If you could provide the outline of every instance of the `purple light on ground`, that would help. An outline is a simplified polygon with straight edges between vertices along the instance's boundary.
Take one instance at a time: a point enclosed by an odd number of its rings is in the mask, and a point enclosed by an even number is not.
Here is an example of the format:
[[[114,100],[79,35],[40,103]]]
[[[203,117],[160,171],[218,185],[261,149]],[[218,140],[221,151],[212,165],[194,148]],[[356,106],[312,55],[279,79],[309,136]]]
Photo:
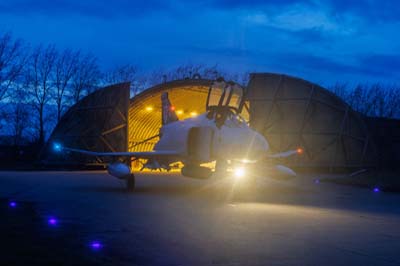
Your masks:
[[[319,184],[320,182],[320,180],[319,179],[315,179],[314,182],[315,184]]]
[[[380,192],[380,189],[378,187],[374,187],[376,188],[373,188],[373,192]]]
[[[52,217],[51,216],[48,220],[48,224],[52,226],[58,225],[57,224],[58,222],[56,218]]]
[[[92,243],[91,241],[90,247],[94,250],[98,250],[102,248],[102,244],[101,243],[97,241],[93,241]]]
[[[13,201],[11,201],[10,203],[9,201],[9,206],[13,208],[15,208],[17,205],[17,203]]]

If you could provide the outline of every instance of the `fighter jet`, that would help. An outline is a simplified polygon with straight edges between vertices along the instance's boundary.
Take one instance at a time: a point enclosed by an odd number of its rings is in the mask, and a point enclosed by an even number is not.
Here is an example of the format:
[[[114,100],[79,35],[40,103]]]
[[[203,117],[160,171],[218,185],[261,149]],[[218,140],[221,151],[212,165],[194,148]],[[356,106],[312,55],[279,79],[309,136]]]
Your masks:
[[[162,107],[162,125],[157,136],[159,140],[155,145],[153,151],[135,152],[100,152],[64,147],[59,143],[53,143],[53,149],[58,152],[67,151],[93,156],[113,158],[111,163],[107,167],[108,173],[113,176],[126,181],[127,190],[135,190],[135,176],[131,168],[131,161],[142,159],[146,160],[142,168],[170,170],[173,163],[180,162],[184,165],[180,170],[183,176],[201,179],[209,178],[213,174],[223,174],[234,168],[235,175],[245,175],[243,166],[265,161],[271,162],[277,159],[301,153],[301,149],[291,150],[276,154],[270,154],[268,141],[260,134],[251,128],[245,120],[239,115],[244,105],[243,88],[234,82],[226,82],[222,77],[213,82],[209,89],[206,106],[206,112],[195,117],[179,120],[175,112],[175,108],[171,103],[166,92],[161,95]],[[277,172],[290,176],[296,175],[294,171],[282,165],[275,165],[271,167]],[[202,165],[210,162],[216,162],[214,169]]]

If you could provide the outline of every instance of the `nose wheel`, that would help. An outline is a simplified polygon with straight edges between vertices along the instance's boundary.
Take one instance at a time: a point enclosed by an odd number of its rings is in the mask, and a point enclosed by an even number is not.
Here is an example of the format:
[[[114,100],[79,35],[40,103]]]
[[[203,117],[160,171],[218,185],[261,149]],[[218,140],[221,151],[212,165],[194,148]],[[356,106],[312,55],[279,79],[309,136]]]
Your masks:
[[[131,174],[130,174],[126,180],[126,187],[128,191],[134,191],[135,187],[135,177],[133,173]]]
[[[225,175],[227,174],[229,164],[228,161],[220,159],[216,161],[215,170],[215,174],[224,176]]]

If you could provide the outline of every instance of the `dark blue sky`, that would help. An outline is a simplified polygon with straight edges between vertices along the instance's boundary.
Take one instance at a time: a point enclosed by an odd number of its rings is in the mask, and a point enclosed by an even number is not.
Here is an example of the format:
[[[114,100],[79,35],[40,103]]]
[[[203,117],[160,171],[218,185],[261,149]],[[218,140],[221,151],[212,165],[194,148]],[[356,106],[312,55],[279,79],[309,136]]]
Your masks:
[[[400,1],[390,0],[368,0],[364,1],[340,0],[317,1],[309,0],[300,1],[282,0],[265,1],[257,0],[204,0],[200,1],[158,0],[128,1],[90,0],[0,0],[0,31],[13,31],[14,36],[22,38],[33,44],[44,43],[54,43],[60,48],[75,48],[91,52],[99,58],[101,66],[105,68],[118,64],[132,63],[139,66],[146,71],[171,68],[179,64],[189,63],[218,64],[223,68],[233,72],[256,71],[263,72],[281,72],[302,77],[323,84],[330,84],[336,81],[364,82],[369,81],[393,82],[400,83]]]

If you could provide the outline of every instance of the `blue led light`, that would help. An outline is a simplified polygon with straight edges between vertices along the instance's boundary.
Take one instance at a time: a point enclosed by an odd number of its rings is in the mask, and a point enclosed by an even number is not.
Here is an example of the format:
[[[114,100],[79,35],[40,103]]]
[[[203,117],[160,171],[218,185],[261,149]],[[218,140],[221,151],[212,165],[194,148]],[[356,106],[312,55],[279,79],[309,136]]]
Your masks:
[[[380,189],[378,187],[374,187],[373,189],[373,193],[374,191],[375,193],[380,192]]]
[[[51,226],[56,226],[58,224],[58,220],[56,218],[52,217],[51,216],[48,220],[48,224]]]
[[[62,145],[60,143],[54,142],[53,145],[53,150],[56,152],[61,152],[62,150]]]
[[[10,200],[9,205],[11,208],[15,208],[17,205],[17,204],[15,201],[11,201]]]
[[[90,247],[94,250],[99,250],[104,246],[98,241],[94,241],[90,243]]]

